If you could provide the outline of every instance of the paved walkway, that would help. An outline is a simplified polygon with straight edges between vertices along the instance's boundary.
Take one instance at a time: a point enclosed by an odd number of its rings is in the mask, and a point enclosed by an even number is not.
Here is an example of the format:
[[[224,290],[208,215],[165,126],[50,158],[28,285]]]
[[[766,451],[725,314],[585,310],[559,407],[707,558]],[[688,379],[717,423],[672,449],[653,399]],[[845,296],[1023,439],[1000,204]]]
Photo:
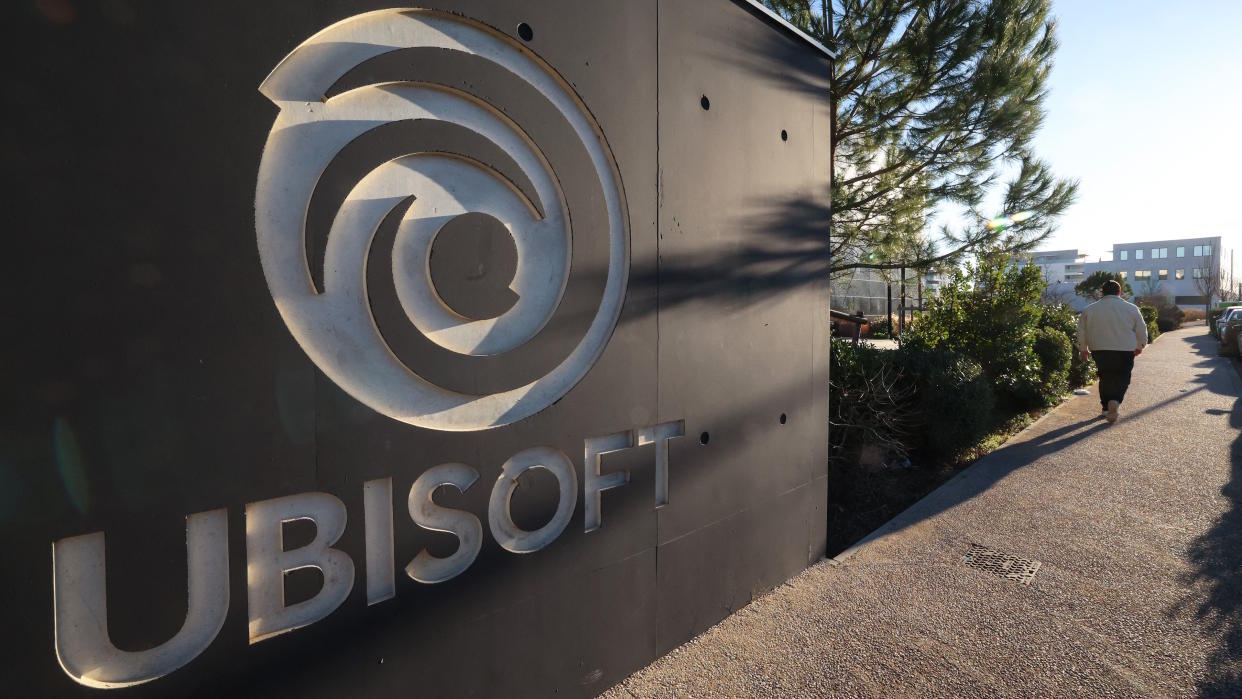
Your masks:
[[[1164,335],[1139,358],[1120,422],[1110,428],[1100,419],[1097,395],[1077,396],[838,559],[819,564],[614,688],[608,696],[1056,697],[1242,696],[1242,385],[1232,360],[1216,357],[1215,342],[1197,326]],[[962,565],[972,542],[1043,564],[1028,586]]]

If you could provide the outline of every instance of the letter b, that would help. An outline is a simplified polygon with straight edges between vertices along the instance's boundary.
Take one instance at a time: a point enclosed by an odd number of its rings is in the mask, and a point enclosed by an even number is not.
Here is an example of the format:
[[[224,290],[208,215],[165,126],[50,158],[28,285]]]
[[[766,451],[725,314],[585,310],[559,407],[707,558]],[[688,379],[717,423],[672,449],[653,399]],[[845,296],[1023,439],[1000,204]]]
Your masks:
[[[247,576],[249,619],[249,642],[253,643],[314,623],[331,613],[345,600],[352,588],[354,577],[354,564],[344,551],[330,548],[344,532],[347,518],[346,507],[337,497],[324,493],[306,493],[247,504],[246,509]],[[284,597],[284,576],[287,572],[310,567],[318,568],[323,574],[323,588],[310,599],[286,607]],[[283,523],[300,519],[310,520],[316,525],[315,539],[305,547],[286,551],[283,545]]]

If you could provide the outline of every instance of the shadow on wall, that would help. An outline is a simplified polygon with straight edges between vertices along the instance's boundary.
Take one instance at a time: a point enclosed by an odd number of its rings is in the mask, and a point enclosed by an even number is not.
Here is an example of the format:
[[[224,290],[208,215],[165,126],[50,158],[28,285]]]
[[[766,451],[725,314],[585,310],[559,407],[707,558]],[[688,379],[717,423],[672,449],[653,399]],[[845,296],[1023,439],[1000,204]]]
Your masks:
[[[661,258],[658,269],[634,270],[630,282],[632,288],[659,289],[658,307],[663,310],[697,300],[706,301],[724,308],[764,301],[789,290],[819,283],[826,285],[829,267],[828,246],[828,224],[829,208],[826,202],[793,199],[780,202],[752,202],[751,212],[740,221],[740,226],[748,232],[747,242],[729,251]],[[644,313],[655,312],[657,298],[643,293],[644,304],[630,310]]]

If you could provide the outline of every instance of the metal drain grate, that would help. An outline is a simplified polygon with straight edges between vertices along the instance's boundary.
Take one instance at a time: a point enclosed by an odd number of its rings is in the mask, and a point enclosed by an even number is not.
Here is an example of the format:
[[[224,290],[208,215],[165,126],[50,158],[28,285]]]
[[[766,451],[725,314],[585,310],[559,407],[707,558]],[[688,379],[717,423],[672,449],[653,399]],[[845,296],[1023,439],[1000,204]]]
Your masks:
[[[970,548],[964,557],[963,562],[966,566],[977,568],[1010,580],[1018,581],[1025,585],[1029,585],[1041,566],[1040,562],[1021,558],[990,549],[984,546],[976,544],[971,544]]]

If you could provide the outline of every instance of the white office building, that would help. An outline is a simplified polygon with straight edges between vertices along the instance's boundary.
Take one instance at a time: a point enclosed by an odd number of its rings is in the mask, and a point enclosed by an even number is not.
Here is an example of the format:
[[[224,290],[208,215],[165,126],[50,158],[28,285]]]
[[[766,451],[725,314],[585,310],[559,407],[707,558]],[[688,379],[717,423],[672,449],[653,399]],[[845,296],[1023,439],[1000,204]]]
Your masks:
[[[1040,268],[1044,278],[1048,284],[1067,283],[1072,285],[1080,282],[1084,277],[1084,272],[1087,254],[1074,249],[1069,250],[1041,251],[1030,253],[1021,259],[1022,264],[1032,264]]]
[[[1128,282],[1136,297],[1162,296],[1177,305],[1186,308],[1198,308],[1221,301],[1221,291],[1239,293],[1242,282],[1242,269],[1235,270],[1232,250],[1222,248],[1220,236],[1113,244],[1112,261],[1085,262],[1087,255],[1076,250],[1038,251],[1023,256],[1022,263],[1041,266],[1047,283],[1046,299],[1066,301],[1081,309],[1087,302],[1073,294],[1073,287],[1098,269],[1120,273]]]

